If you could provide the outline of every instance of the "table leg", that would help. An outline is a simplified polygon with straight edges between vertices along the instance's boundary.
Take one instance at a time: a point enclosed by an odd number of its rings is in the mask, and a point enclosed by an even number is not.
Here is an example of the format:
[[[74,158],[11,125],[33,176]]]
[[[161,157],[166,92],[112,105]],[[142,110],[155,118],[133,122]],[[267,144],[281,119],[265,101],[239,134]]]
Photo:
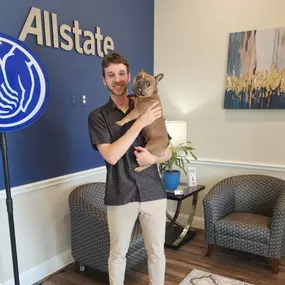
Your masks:
[[[195,237],[196,233],[195,231],[190,230],[191,225],[192,225],[195,214],[198,198],[198,193],[193,194],[192,207],[192,211],[189,213],[186,224],[184,227],[181,225],[176,221],[178,217],[180,211],[181,205],[181,201],[178,201],[176,210],[175,214],[173,218],[167,212],[167,217],[170,221],[166,228],[166,239],[165,244],[167,247],[178,248],[186,242],[190,240]]]

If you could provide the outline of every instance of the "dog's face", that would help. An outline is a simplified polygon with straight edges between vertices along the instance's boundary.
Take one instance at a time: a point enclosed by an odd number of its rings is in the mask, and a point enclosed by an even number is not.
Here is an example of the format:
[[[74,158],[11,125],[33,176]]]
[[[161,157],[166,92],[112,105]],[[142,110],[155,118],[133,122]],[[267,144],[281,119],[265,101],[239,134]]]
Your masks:
[[[164,75],[162,74],[158,74],[157,76],[153,76],[145,72],[142,71],[138,73],[134,79],[133,84],[133,88],[132,88],[135,94],[139,97],[150,97],[156,90],[158,82],[162,79]]]

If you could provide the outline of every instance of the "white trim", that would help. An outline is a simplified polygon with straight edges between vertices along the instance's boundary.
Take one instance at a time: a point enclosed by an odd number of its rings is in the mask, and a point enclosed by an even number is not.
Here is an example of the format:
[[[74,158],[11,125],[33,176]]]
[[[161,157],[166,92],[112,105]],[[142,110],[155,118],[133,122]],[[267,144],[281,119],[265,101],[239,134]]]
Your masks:
[[[196,216],[195,215],[192,226],[195,228],[196,228],[204,230],[204,218]]]
[[[191,164],[204,165],[214,166],[223,167],[228,167],[243,168],[248,169],[263,170],[279,172],[285,172],[285,165],[283,165],[263,163],[245,162],[241,161],[221,160],[206,159],[202,159],[194,160],[193,158],[189,157],[190,162]]]
[[[41,280],[49,276],[59,270],[74,262],[74,261],[71,255],[71,250],[69,250],[57,256],[56,256],[45,262],[20,274],[20,284],[23,285],[30,285],[40,281]],[[0,285],[14,285],[14,280],[13,278],[1,284]]]
[[[196,216],[195,215],[193,221],[192,226],[193,228],[202,229],[204,229],[204,218]],[[177,220],[179,224],[184,225],[187,223],[188,215],[183,213],[180,213]],[[174,212],[171,212],[170,210],[169,214],[173,217],[174,216]]]
[[[64,183],[66,183],[70,182],[74,180],[85,178],[91,176],[100,174],[106,172],[106,168],[107,167],[104,166],[100,167],[83,171],[66,175],[36,182],[11,188],[11,195],[14,196],[45,188],[46,188]],[[1,190],[0,193],[0,200],[6,198],[6,191]]]
[[[100,167],[83,171],[66,175],[53,178],[20,186],[12,187],[11,191],[13,197],[14,196],[40,189],[49,187],[79,179],[106,172],[106,168],[104,165]],[[189,159],[191,164],[202,165],[214,166],[221,167],[229,167],[249,169],[258,170],[272,171],[277,172],[285,172],[285,165],[270,164],[264,163],[245,162],[239,161],[224,160],[202,159],[194,160],[191,156]],[[0,189],[0,200],[6,197],[6,192]]]
[[[48,277],[63,268],[74,262],[71,254],[71,250],[67,250],[67,251],[46,261],[39,265],[24,272],[20,274],[20,285],[29,285],[34,284]],[[200,217],[195,216],[193,222],[193,228],[204,229],[204,219]],[[188,215],[181,213],[178,218],[178,222],[183,225],[186,223]],[[14,285],[14,280],[13,278],[1,284],[0,285]],[[172,215],[175,213],[169,213]]]

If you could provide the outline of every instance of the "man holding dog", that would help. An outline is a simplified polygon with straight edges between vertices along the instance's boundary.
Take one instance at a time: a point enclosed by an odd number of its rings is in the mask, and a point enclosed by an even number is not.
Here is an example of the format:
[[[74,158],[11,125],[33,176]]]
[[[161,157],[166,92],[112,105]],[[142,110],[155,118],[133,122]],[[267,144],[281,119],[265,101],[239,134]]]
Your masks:
[[[163,157],[152,156],[144,147],[146,142],[141,130],[162,116],[162,111],[156,102],[143,114],[134,121],[128,123],[121,127],[115,123],[120,120],[134,108],[133,101],[128,98],[128,85],[130,81],[129,63],[124,57],[116,53],[111,53],[104,57],[102,63],[102,70],[103,82],[110,93],[109,101],[103,106],[92,111],[89,116],[89,130],[91,142],[94,149],[99,151],[105,160],[107,171],[105,199],[110,236],[109,271],[110,285],[123,285],[126,265],[126,254],[128,250],[132,232],[135,222],[138,216],[143,231],[145,246],[148,256],[148,264],[150,284],[157,285],[164,285],[165,275],[165,256],[164,252],[166,209],[166,194],[162,184],[156,164],[167,160],[172,156],[169,148]],[[149,165],[150,167],[139,173],[134,171],[135,167]]]

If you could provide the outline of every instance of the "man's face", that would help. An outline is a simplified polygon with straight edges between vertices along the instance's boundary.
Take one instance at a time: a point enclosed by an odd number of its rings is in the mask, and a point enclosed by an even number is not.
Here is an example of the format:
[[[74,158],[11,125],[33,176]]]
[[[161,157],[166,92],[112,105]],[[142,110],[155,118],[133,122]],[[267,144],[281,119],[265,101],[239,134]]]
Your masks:
[[[106,68],[105,69],[105,77],[103,77],[103,81],[105,85],[111,93],[115,96],[122,96],[127,95],[128,84],[130,81],[130,74],[127,73],[127,69],[125,65],[123,64],[111,64]]]

